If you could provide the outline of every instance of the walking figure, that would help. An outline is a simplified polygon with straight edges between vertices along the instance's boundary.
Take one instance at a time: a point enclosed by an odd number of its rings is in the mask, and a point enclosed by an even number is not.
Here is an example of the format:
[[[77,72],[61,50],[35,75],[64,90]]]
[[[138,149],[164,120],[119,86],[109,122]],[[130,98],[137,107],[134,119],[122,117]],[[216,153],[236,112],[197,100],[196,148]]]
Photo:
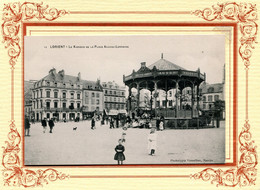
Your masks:
[[[125,156],[123,152],[125,151],[125,149],[123,145],[122,144],[122,140],[120,139],[119,138],[118,143],[119,143],[115,148],[116,153],[114,157],[115,158],[113,159],[118,161],[118,165],[123,165],[123,161],[125,160]]]
[[[93,115],[91,122],[91,129],[94,130],[95,128],[95,119]]]
[[[148,136],[148,150],[150,154],[149,155],[153,156],[155,153],[157,142],[156,143],[157,139],[157,134],[155,133],[156,129],[154,128],[152,128],[149,135]]]
[[[114,128],[114,121],[113,117],[111,117],[110,122],[110,129]]]
[[[31,136],[29,135],[30,131],[30,124],[31,126],[28,116],[25,116],[25,121],[24,119],[25,125],[25,136]]]
[[[50,128],[50,132],[48,133],[52,133],[53,127],[54,127],[54,123],[52,119],[50,119],[48,123]]]
[[[44,118],[41,122],[43,129],[43,133],[45,133],[46,132],[47,124],[46,118]]]

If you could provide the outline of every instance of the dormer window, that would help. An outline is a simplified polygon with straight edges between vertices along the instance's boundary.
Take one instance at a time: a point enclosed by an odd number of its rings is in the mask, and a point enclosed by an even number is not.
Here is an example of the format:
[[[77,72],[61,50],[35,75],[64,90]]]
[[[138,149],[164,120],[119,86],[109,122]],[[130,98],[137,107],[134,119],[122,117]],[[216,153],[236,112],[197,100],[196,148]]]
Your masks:
[[[63,87],[66,88],[66,84],[64,83],[63,82]]]
[[[46,85],[49,86],[50,86],[50,82],[46,82]]]
[[[214,88],[213,87],[209,87],[211,88],[208,88],[208,93],[213,93],[214,92]]]

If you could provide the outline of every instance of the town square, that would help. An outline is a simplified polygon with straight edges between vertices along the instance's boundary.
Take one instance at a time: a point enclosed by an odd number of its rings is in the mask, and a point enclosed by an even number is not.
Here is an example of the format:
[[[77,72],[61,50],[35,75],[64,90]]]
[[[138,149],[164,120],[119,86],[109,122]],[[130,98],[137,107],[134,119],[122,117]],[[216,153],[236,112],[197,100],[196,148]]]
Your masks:
[[[225,120],[225,79],[224,38],[220,34],[212,37],[206,36],[164,36],[148,38],[141,36],[91,37],[62,37],[58,38],[44,37],[33,37],[25,40],[25,49],[27,49],[25,56],[24,109],[24,165],[138,165],[183,164],[218,164],[225,163],[225,133],[226,129]],[[89,43],[102,43],[107,45],[83,45],[84,40]],[[197,50],[186,45],[188,42],[198,46]],[[175,42],[176,46],[170,43],[165,47],[163,46],[170,41]],[[44,49],[43,53],[39,53],[36,47]],[[215,42],[216,46],[210,46],[208,42]],[[177,44],[187,49],[180,50]],[[51,56],[42,61],[46,54]],[[159,47],[149,48],[157,43]],[[137,49],[138,55],[132,56]],[[37,66],[43,69],[37,71]],[[171,56],[173,51],[176,56]],[[150,60],[149,56],[155,57]],[[203,43],[198,45],[198,41]],[[142,61],[138,58],[142,56]]]

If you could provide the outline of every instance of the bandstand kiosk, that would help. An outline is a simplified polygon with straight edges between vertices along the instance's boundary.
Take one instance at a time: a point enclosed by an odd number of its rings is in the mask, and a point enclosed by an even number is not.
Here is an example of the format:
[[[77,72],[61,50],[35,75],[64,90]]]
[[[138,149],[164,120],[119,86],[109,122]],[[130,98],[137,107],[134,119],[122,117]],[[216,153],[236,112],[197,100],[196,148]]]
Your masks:
[[[142,89],[146,89],[150,91],[151,111],[154,110],[156,115],[164,116],[165,120],[172,120],[177,124],[178,120],[191,120],[199,117],[199,104],[200,96],[199,87],[202,82],[206,80],[206,74],[200,73],[200,69],[193,71],[187,70],[179,66],[164,59],[162,54],[160,60],[151,65],[147,67],[145,62],[141,62],[141,68],[137,71],[133,70],[132,74],[123,77],[123,82],[127,85],[129,89],[127,106],[129,115],[133,110],[139,109],[140,103],[140,92]],[[166,104],[163,108],[156,105],[159,90],[165,91],[165,98]],[[189,99],[190,105],[190,109],[185,109],[183,105],[183,93],[188,91],[186,89],[190,89]],[[169,90],[173,90],[174,94],[171,98],[175,105],[170,108],[167,107],[167,103],[169,99],[167,93]],[[136,107],[133,108],[131,102],[133,97],[132,94],[132,90],[134,87],[137,91],[136,100]],[[199,121],[197,119],[198,123],[199,126]]]

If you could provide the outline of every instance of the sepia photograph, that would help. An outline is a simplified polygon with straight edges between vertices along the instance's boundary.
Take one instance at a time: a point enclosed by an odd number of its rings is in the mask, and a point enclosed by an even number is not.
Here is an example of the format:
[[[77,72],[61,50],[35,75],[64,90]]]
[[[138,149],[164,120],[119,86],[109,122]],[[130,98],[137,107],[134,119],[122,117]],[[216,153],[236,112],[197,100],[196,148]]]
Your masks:
[[[148,165],[205,164],[225,164],[225,35],[123,35],[95,36],[25,36],[24,41],[24,165],[28,166],[63,165],[89,165],[93,166],[112,165]]]

